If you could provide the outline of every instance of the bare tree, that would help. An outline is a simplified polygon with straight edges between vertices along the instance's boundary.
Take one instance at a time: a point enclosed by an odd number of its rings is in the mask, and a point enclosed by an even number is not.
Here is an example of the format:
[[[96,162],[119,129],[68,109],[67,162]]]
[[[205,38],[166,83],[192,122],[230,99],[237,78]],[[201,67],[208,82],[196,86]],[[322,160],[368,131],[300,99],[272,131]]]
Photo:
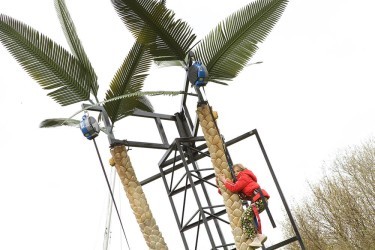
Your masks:
[[[310,196],[305,198],[301,204],[292,207],[301,236],[303,239],[306,249],[338,249],[342,250],[351,249],[374,249],[375,243],[375,138],[372,138],[359,146],[350,147],[338,154],[333,162],[325,168],[325,172],[321,180],[314,184],[310,184],[310,188],[311,192]],[[293,230],[286,221],[283,225],[283,231],[285,235],[289,237],[293,235]],[[299,245],[295,244],[290,244],[287,249],[299,249]]]

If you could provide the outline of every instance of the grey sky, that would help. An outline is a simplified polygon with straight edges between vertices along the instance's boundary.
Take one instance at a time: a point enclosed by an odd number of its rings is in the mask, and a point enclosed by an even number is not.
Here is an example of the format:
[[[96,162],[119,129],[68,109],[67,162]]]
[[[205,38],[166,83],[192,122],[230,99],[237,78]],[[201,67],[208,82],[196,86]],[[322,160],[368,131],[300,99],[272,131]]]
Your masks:
[[[375,37],[373,31],[375,4],[371,1],[316,0],[312,1],[291,1],[279,22],[259,49],[252,62],[262,61],[263,63],[247,67],[228,87],[209,83],[205,89],[210,103],[219,114],[218,126],[225,138],[230,139],[256,128],[260,134],[289,205],[298,201],[308,188],[307,181],[314,181],[319,177],[322,165],[330,160],[338,150],[373,136],[375,127],[374,80]],[[101,249],[108,192],[92,142],[86,140],[77,128],[39,129],[39,123],[46,118],[67,117],[80,109],[80,105],[62,108],[47,97],[45,92],[22,69],[1,44],[0,48],[1,82],[0,103],[3,109],[2,116],[0,187],[1,204],[0,209],[0,249],[14,250],[25,249]],[[116,14],[110,1],[65,0],[82,42],[99,78],[99,95],[102,99],[110,81],[134,41]],[[166,5],[175,11],[176,15],[189,23],[199,38],[208,33],[217,23],[249,1],[196,0],[186,1],[169,0]],[[7,14],[32,26],[68,48],[51,0],[1,0],[0,13]],[[250,139],[230,149],[234,162],[241,162],[256,173],[262,186],[271,194],[270,207],[277,221],[284,219],[280,201],[268,170],[259,155],[259,150]],[[144,187],[156,220],[170,249],[183,249],[162,181],[161,180]],[[123,139],[153,141],[159,139],[152,122],[130,118],[118,123],[114,134]],[[186,73],[181,68],[155,69],[146,82],[146,90],[180,90]],[[129,152],[140,181],[158,172],[157,164],[162,155],[162,151],[134,149]],[[141,250],[146,248],[123,191],[116,188],[116,195],[120,206],[131,249]],[[175,114],[180,108],[180,97],[151,97],[157,113]],[[120,235],[117,219],[115,216],[111,249],[127,249]],[[269,242],[277,242],[282,239],[279,227],[272,229],[264,214],[264,232],[269,235]],[[108,140],[102,133],[97,140],[104,162],[109,160]],[[166,126],[171,132],[168,136],[173,140],[173,128]]]

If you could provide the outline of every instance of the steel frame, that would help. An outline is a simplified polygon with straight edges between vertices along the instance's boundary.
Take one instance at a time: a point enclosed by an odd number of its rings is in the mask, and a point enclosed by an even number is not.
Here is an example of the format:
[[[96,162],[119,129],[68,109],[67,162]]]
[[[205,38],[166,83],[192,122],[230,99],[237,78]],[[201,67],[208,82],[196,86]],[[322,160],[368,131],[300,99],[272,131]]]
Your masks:
[[[210,200],[206,185],[214,186],[217,191],[217,186],[209,182],[209,180],[216,177],[214,173],[203,176],[202,172],[209,171],[214,171],[213,167],[200,170],[196,162],[205,157],[209,157],[208,150],[204,151],[208,146],[204,143],[198,146],[195,143],[205,141],[204,137],[197,136],[199,124],[197,116],[193,122],[186,105],[187,94],[189,83],[186,71],[186,79],[183,88],[185,93],[182,98],[181,105],[181,112],[174,115],[169,115],[138,111],[134,112],[133,116],[154,119],[161,139],[161,143],[142,142],[122,140],[115,139],[107,113],[103,107],[83,104],[81,108],[102,112],[108,138],[111,147],[119,144],[131,147],[137,147],[159,149],[167,150],[158,164],[160,173],[152,176],[140,182],[141,185],[145,185],[160,178],[163,180],[167,193],[184,246],[186,250],[190,249],[185,236],[185,232],[197,226],[195,245],[194,249],[198,249],[198,243],[200,228],[202,224],[206,230],[212,249],[217,249],[222,248],[226,250],[235,243],[226,243],[219,222],[229,224],[229,222],[219,217],[227,212],[225,208],[217,212],[213,209],[224,207],[224,204],[213,205]],[[230,146],[251,136],[255,135],[258,143],[268,167],[292,226],[295,233],[295,236],[269,247],[263,249],[271,250],[276,249],[296,241],[298,241],[302,250],[305,249],[302,239],[272,167],[260,137],[258,131],[255,129],[224,143],[226,147]],[[184,223],[185,210],[186,204],[186,194],[190,189],[193,193],[198,209],[188,221]],[[174,121],[181,138],[176,138],[171,145],[168,141],[162,124],[162,120]],[[173,199],[174,195],[184,192],[183,208],[180,217]],[[198,96],[198,105],[207,102],[199,87],[193,86]],[[174,173],[182,168],[185,172],[178,182],[174,184]],[[219,240],[215,242],[212,232],[212,228],[208,223],[213,220]],[[203,195],[208,206],[203,206],[197,190],[199,186],[202,188]],[[266,211],[272,225],[276,226],[268,206],[266,206]],[[185,187],[178,187],[185,178]],[[169,184],[166,177],[170,174],[171,179]],[[167,158],[174,152],[174,156],[171,160]],[[198,214],[198,218],[195,222],[194,219]],[[191,64],[191,60],[189,60],[189,67]],[[188,167],[191,165],[192,169]]]
[[[131,147],[137,147],[167,150],[158,164],[160,173],[152,176],[140,182],[142,186],[162,178],[165,186],[184,245],[185,249],[190,249],[187,243],[184,233],[192,228],[197,227],[197,234],[195,248],[197,250],[200,228],[203,223],[213,249],[221,248],[226,249],[235,243],[226,243],[218,222],[223,222],[228,225],[229,222],[218,217],[226,213],[225,209],[218,212],[214,212],[214,208],[224,207],[224,205],[212,205],[205,185],[213,185],[207,181],[215,177],[214,172],[204,177],[200,174],[204,171],[213,171],[213,168],[205,169],[199,169],[196,162],[204,158],[209,156],[206,144],[196,145],[196,142],[203,142],[206,140],[201,136],[196,136],[197,126],[198,122],[196,121],[193,127],[190,116],[186,117],[183,112],[172,115],[159,114],[141,111],[135,111],[134,116],[154,119],[161,139],[162,143],[141,142],[115,139],[112,133],[109,137],[111,146],[119,144]],[[295,233],[295,236],[269,247],[263,249],[271,250],[279,248],[295,241],[299,242],[301,249],[305,248],[292,215],[282,191],[272,167],[260,137],[258,131],[255,129],[226,142],[224,146],[228,147],[247,138],[255,135],[258,143],[268,167]],[[192,189],[198,208],[195,214],[189,219],[188,223],[183,224],[183,220],[179,216],[174,203],[173,196],[183,192],[185,196],[187,191]],[[179,132],[184,137],[176,138],[172,144],[169,144],[161,120],[174,121]],[[172,183],[168,184],[166,176],[170,174],[172,175],[180,169],[185,170],[186,183],[184,187],[177,188],[177,186],[172,189]],[[206,201],[210,205],[204,207],[196,190],[197,186],[202,186],[203,191]],[[212,235],[212,228],[207,224],[210,220],[214,221],[217,232],[220,242],[216,243]],[[272,225],[276,227],[271,213],[266,206],[266,211]],[[90,107],[88,110],[103,112],[102,107]],[[174,150],[176,155],[171,159],[167,159]],[[193,221],[195,215],[199,215],[198,221]],[[193,170],[189,169],[189,164],[193,165]],[[183,208],[186,204],[186,200],[184,200]],[[109,124],[108,118],[105,123]],[[173,164],[173,167],[167,167]],[[187,108],[182,109],[187,111]],[[88,107],[83,105],[84,108]]]
[[[217,249],[221,248],[225,249],[229,246],[235,245],[232,243],[226,243],[224,238],[220,238],[221,242],[215,243],[213,239],[211,229],[208,225],[208,221],[214,219],[229,224],[229,222],[219,217],[226,213],[225,208],[221,211],[208,213],[204,210],[224,207],[223,205],[212,205],[203,207],[199,197],[196,191],[196,186],[206,184],[213,185],[217,191],[217,186],[207,181],[215,177],[215,173],[203,177],[194,175],[194,171],[198,173],[205,171],[214,171],[213,168],[198,169],[195,163],[207,155],[208,151],[200,152],[208,147],[204,144],[194,148],[200,153],[193,155],[188,152],[190,147],[184,147],[184,143],[190,143],[204,140],[199,137],[193,138],[178,138],[172,143],[170,148],[166,152],[159,163],[160,175],[156,175],[140,183],[145,184],[162,177],[175,217],[182,238],[184,243],[185,249],[190,249],[188,245],[184,233],[188,230],[198,226],[197,235],[199,232],[199,225],[204,224],[213,249]],[[271,250],[276,249],[296,241],[300,244],[301,249],[305,249],[304,245],[290,210],[277,179],[262,142],[258,131],[255,129],[224,143],[227,147],[252,136],[255,136],[263,155],[275,184],[294,231],[295,236],[263,249]],[[192,189],[198,206],[198,210],[185,225],[182,217],[180,217],[173,199],[174,195],[183,192],[185,196],[188,189]],[[182,181],[182,177],[175,186],[172,177],[169,184],[165,175],[171,174],[173,176],[181,167],[187,172],[182,176],[187,179],[184,187],[176,188]],[[266,211],[271,224],[276,227],[271,212],[267,206]],[[198,214],[200,218],[192,223],[193,219]],[[189,169],[188,164],[193,163],[194,169]],[[173,158],[168,160],[173,151],[175,152]],[[183,212],[186,204],[184,199]],[[193,177],[199,180],[194,182]],[[166,168],[171,165],[172,167]],[[195,249],[197,246],[197,240]]]
[[[83,108],[103,113],[105,124],[107,129],[109,142],[113,146],[119,144],[131,147],[137,147],[159,149],[167,150],[158,164],[160,173],[152,176],[140,182],[141,185],[145,185],[162,177],[169,198],[185,249],[190,249],[186,240],[185,232],[197,226],[197,232],[195,246],[197,250],[200,230],[200,226],[203,224],[206,230],[212,249],[227,249],[235,243],[226,243],[218,221],[229,224],[229,222],[219,217],[226,213],[225,208],[215,213],[214,209],[225,206],[221,204],[212,206],[206,186],[207,185],[214,185],[207,181],[215,177],[214,172],[203,177],[201,172],[213,170],[213,168],[205,169],[199,169],[196,162],[209,155],[207,148],[207,144],[196,145],[196,142],[205,142],[205,138],[197,135],[198,120],[193,124],[190,116],[186,116],[184,111],[187,111],[186,104],[187,103],[183,102],[183,107],[181,112],[174,115],[169,115],[153,113],[141,111],[135,111],[134,116],[154,119],[161,139],[162,143],[140,142],[115,139],[110,127],[109,119],[106,116],[105,110],[101,107],[94,107],[87,105],[82,105]],[[258,131],[255,129],[224,143],[226,148],[255,134],[258,143],[268,167],[295,233],[295,236],[269,247],[263,249],[271,250],[279,248],[295,241],[299,242],[301,249],[305,249],[304,245],[295,222],[274,172],[259,135]],[[192,190],[198,209],[194,215],[189,219],[187,223],[183,223],[183,218],[179,217],[173,198],[173,196],[183,192],[186,198],[186,192],[191,189]],[[175,139],[173,143],[169,145],[161,120],[174,121],[181,137]],[[180,169],[184,169],[185,186],[180,188],[172,187],[173,181],[169,185],[165,176],[172,175]],[[201,186],[208,206],[203,206],[197,191],[197,186]],[[215,242],[212,232],[212,227],[207,223],[213,219],[216,231],[219,236],[219,243]],[[273,227],[276,227],[271,213],[266,206],[266,211]],[[184,198],[182,215],[184,214],[186,202]],[[172,159],[167,159],[174,150],[175,154]],[[192,221],[197,214],[198,220]],[[189,169],[189,164],[193,165],[193,169]]]
[[[198,249],[200,226],[203,224],[210,242],[212,249],[227,249],[231,244],[226,244],[224,236],[219,225],[219,221],[229,224],[229,222],[219,217],[226,213],[224,205],[212,205],[207,191],[206,184],[213,186],[217,191],[217,186],[209,182],[210,179],[215,178],[215,174],[211,174],[203,176],[202,172],[213,171],[213,168],[199,169],[197,161],[203,157],[199,157],[199,153],[204,156],[208,156],[206,152],[201,152],[193,150],[189,144],[204,140],[199,137],[193,138],[176,138],[170,148],[164,155],[159,163],[160,175],[162,177],[171,205],[184,245],[185,249],[190,249],[185,236],[185,232],[197,226],[195,245],[194,249]],[[193,192],[197,207],[197,211],[185,222],[186,197],[189,190]],[[183,192],[184,197],[182,209],[182,213],[178,213],[173,196]],[[203,195],[208,205],[203,206],[197,190],[198,185],[202,188]],[[212,232],[213,230],[208,223],[213,220],[219,239],[215,241]],[[180,179],[175,182],[174,175],[180,168],[185,172]],[[172,174],[169,183],[166,177],[167,174]],[[217,212],[213,209],[224,207],[224,209]],[[168,157],[174,152],[174,157],[168,161]],[[178,186],[185,180],[185,184],[182,188]],[[188,167],[190,163],[192,169]],[[194,220],[197,215],[198,219]],[[166,168],[171,165],[173,167]],[[177,164],[180,160],[181,163]]]

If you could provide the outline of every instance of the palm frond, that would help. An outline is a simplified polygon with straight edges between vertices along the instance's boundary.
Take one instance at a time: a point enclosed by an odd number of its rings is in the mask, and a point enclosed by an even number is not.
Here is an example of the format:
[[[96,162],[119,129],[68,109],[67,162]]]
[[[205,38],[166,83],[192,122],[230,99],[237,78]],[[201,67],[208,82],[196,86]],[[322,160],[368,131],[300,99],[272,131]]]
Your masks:
[[[175,15],[173,11],[166,8],[163,1],[159,2],[154,0],[111,0],[118,14],[132,34],[143,43],[148,44],[155,61],[183,61],[190,47],[196,36],[192,32],[192,30],[188,24],[179,19],[175,21]]]
[[[111,102],[117,101],[123,99],[132,100],[130,99],[135,97],[150,96],[157,96],[159,95],[174,96],[186,93],[183,91],[144,91],[142,92],[135,92],[114,97],[110,99],[91,105],[86,106],[85,108],[78,111],[68,118],[67,119],[67,120],[71,119],[78,114],[91,108],[96,106],[105,104]],[[195,96],[197,95],[188,93],[186,94]],[[130,112],[126,115],[128,115],[132,114],[132,112]],[[138,99],[139,102],[144,101],[139,99]],[[61,125],[66,122],[64,120]],[[135,108],[133,111],[136,110]],[[148,104],[143,104],[146,105]]]
[[[38,82],[43,89],[54,90],[47,94],[62,106],[64,106],[83,101],[88,100],[90,95],[90,79],[81,63],[73,56],[63,48],[44,35],[17,20],[2,14],[0,16],[0,40],[12,55],[32,78]]]
[[[64,0],[55,0],[55,6],[57,13],[59,19],[66,38],[69,45],[73,53],[79,60],[84,66],[87,71],[86,74],[91,77],[90,85],[92,94],[97,98],[97,93],[99,86],[97,82],[97,76],[86,54],[79,38],[77,34],[75,26],[67,8]]]
[[[150,96],[166,95],[167,96],[174,96],[186,93],[183,91],[142,91],[136,92],[126,94],[119,96],[114,97],[111,99],[105,100],[94,105],[91,107],[104,104],[115,101],[119,100],[133,97]],[[196,96],[194,94],[187,93],[188,95],[192,95]]]
[[[122,104],[118,107],[116,118],[116,120],[113,120],[109,114],[109,116],[112,122],[112,124],[128,116],[133,114],[135,110],[140,110],[149,112],[153,112],[154,110],[148,98],[144,96],[132,96],[134,97],[129,97],[125,99],[114,101],[115,102],[119,102],[120,100]],[[107,106],[113,102],[110,102],[111,103],[107,103],[103,106]]]
[[[182,61],[178,61],[174,60],[172,61],[154,61],[158,68],[172,67],[174,66],[181,67],[185,67],[186,65],[186,63]]]
[[[41,128],[53,128],[57,127],[66,126],[77,128],[81,127],[80,126],[80,121],[74,119],[60,118],[55,118],[51,119],[47,119],[41,122],[40,127]],[[107,129],[104,127],[99,127],[101,131],[107,134],[108,134]]]
[[[251,3],[232,14],[222,22],[206,36],[196,48],[195,53],[196,58],[206,65],[209,75],[209,80],[223,82],[232,80],[246,65],[257,49],[257,44],[263,41],[272,29],[281,16],[289,0],[258,0]]]
[[[79,127],[80,121],[75,119],[59,118],[54,118],[52,119],[46,119],[41,122],[39,126],[41,128],[47,128],[58,127],[63,125],[73,127]]]
[[[211,82],[213,82],[223,85],[228,85],[226,82],[215,79],[210,79]]]
[[[147,73],[151,66],[152,58],[146,46],[136,41],[119,69],[118,70],[111,82],[110,87],[106,94],[105,101],[115,97],[141,91],[144,85],[144,81],[148,74]],[[135,96],[131,98],[121,99],[107,103],[104,106],[112,122],[113,123],[121,119],[134,110],[136,104],[140,105],[139,109],[152,112],[153,110],[151,102],[144,100],[148,98],[141,96]],[[137,99],[143,100],[139,103]]]

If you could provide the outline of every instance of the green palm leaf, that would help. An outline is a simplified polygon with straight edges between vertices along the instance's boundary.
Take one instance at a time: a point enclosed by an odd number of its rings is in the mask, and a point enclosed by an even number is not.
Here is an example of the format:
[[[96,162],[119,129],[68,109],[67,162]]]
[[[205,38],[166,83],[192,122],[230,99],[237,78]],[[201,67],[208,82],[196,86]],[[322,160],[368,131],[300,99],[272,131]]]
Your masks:
[[[41,128],[49,128],[62,126],[62,125],[74,127],[79,127],[80,121],[75,119],[59,118],[54,118],[52,119],[47,119],[41,122],[39,126]]]
[[[140,92],[135,92],[114,97],[110,99],[105,100],[101,102],[95,103],[96,104],[86,106],[85,108],[78,111],[68,118],[66,120],[67,121],[71,120],[73,117],[82,112],[94,107],[112,102],[116,102],[116,101],[124,99],[128,100],[135,97],[154,96],[162,95],[173,96],[184,94],[195,96],[197,96],[196,94],[186,93],[183,91],[144,91],[142,92],[138,91]],[[61,124],[62,125],[65,123],[65,119]]]
[[[119,96],[141,91],[144,81],[148,74],[146,72],[150,69],[152,58],[147,48],[137,41],[136,41],[124,61],[120,68],[119,68],[111,82],[110,87],[106,94],[105,101]],[[153,112],[153,107],[146,97],[142,96],[133,96],[125,99],[118,99],[118,100],[106,103],[104,106],[112,122],[113,123],[134,112],[135,107],[145,111]]]
[[[148,44],[155,61],[178,61],[182,64],[189,49],[196,36],[192,33],[192,29],[184,22],[179,19],[175,20],[173,11],[166,8],[163,2],[159,2],[152,0],[111,0],[118,14],[132,34],[143,43]]]
[[[8,50],[28,73],[28,74],[40,84],[43,89],[54,90],[47,94],[61,105],[64,106],[83,101],[88,100],[90,95],[91,78],[86,74],[86,70],[78,60],[63,48],[44,35],[17,20],[2,14],[0,17],[0,40]]]
[[[132,97],[139,96],[137,97],[146,96],[154,96],[163,95],[170,96],[174,96],[182,94],[185,94],[193,96],[197,96],[196,94],[190,93],[186,93],[183,91],[138,91],[140,92],[135,92],[126,94],[109,99],[103,101],[95,104],[96,105],[89,105],[93,107],[97,105],[100,105],[115,101],[122,99],[130,98]]]
[[[63,118],[50,118],[52,119],[47,119],[41,122],[40,124],[40,128],[53,128],[62,126],[66,126],[70,127],[79,128],[80,126],[80,122],[79,120]],[[107,133],[107,131],[104,127],[100,127],[100,130],[105,133]]]
[[[130,96],[132,97],[128,97],[125,99],[120,99],[113,102],[119,102],[123,103],[122,104],[118,106],[116,120],[113,118],[108,114],[112,122],[113,123],[121,119],[133,114],[137,109],[149,112],[153,112],[154,111],[152,106],[148,98],[144,96]],[[111,106],[112,102],[109,102],[104,105],[106,107]]]
[[[87,71],[86,74],[90,76],[91,78],[90,82],[91,86],[91,91],[93,95],[97,98],[97,93],[99,86],[97,82],[97,77],[95,72],[85,52],[80,40],[78,36],[73,22],[67,8],[64,0],[55,0],[55,7],[62,27],[66,38],[69,45],[73,53],[85,67]]]
[[[244,68],[249,60],[257,50],[257,44],[263,41],[281,16],[289,0],[257,0],[242,8],[228,17],[206,36],[196,48],[195,53],[196,58],[206,65],[209,75],[209,80],[215,82],[222,83],[226,81],[231,80]]]

